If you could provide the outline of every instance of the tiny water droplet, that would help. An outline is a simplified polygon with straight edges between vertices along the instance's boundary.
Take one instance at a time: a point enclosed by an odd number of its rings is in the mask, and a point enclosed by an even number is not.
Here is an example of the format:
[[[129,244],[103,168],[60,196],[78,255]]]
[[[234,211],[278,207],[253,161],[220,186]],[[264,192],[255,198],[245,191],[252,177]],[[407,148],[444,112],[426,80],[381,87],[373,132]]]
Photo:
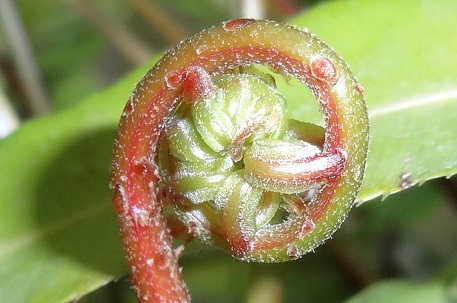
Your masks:
[[[150,218],[149,213],[146,209],[134,206],[132,209],[134,218],[136,222],[138,222],[141,226],[145,226],[149,224]]]
[[[195,48],[195,50],[196,54],[199,55],[204,52],[204,51],[208,49],[208,46],[206,45],[201,45]]]

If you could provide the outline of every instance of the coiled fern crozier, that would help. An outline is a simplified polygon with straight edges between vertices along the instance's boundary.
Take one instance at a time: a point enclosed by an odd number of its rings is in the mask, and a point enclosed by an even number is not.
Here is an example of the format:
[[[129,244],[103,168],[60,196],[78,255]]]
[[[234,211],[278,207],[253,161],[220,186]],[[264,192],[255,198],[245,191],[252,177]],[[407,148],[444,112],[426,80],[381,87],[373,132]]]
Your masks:
[[[361,87],[341,58],[315,36],[306,31],[274,22],[249,19],[236,19],[203,31],[184,41],[166,54],[138,83],[123,112],[115,144],[111,184],[114,190],[113,200],[134,285],[140,302],[190,302],[189,296],[178,265],[178,252],[172,248],[172,234],[178,234],[181,227],[167,222],[162,209],[170,206],[191,235],[230,253],[240,260],[264,262],[281,262],[297,258],[321,244],[341,225],[356,198],[364,173],[368,143],[368,118]],[[260,64],[281,75],[296,78],[310,89],[315,96],[322,111],[325,128],[312,124],[288,119],[287,103],[277,89],[272,75],[256,69]]]

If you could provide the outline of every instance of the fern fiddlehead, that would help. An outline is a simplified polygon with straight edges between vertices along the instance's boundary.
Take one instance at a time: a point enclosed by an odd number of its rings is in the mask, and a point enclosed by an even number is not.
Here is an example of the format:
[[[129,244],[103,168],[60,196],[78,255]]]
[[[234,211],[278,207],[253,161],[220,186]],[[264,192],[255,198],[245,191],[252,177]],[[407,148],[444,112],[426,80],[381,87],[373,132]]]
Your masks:
[[[163,205],[173,204],[178,216],[192,235],[231,253],[242,261],[279,262],[297,258],[319,245],[338,228],[355,200],[364,172],[368,141],[368,120],[361,88],[343,61],[328,47],[310,33],[273,22],[244,19],[237,19],[204,31],[183,42],[164,56],[138,84],[123,112],[115,145],[111,185],[114,189],[114,203],[134,285],[141,302],[184,302],[190,300],[181,276],[167,223],[162,213]],[[255,69],[252,65],[264,65],[280,74],[297,78],[314,93],[323,113],[325,128],[288,119],[286,102],[276,88],[272,77]]]

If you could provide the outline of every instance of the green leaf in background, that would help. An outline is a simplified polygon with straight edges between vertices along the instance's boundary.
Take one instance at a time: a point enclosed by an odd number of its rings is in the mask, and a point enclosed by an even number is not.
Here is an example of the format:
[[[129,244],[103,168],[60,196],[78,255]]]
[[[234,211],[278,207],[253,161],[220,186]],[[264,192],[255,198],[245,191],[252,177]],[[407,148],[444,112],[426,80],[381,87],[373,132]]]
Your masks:
[[[418,1],[412,0],[390,1],[341,1],[322,6],[308,14],[294,19],[292,23],[300,27],[307,27],[335,49],[350,66],[364,88],[371,122],[371,142],[366,175],[359,197],[360,203],[380,195],[385,196],[416,183],[422,183],[429,179],[442,176],[451,176],[457,172],[457,58],[457,39],[451,39],[457,27],[457,7],[454,0],[435,1],[431,0]],[[295,110],[291,113],[298,119],[319,119],[319,113]],[[286,96],[287,100],[301,100],[300,96]]]
[[[346,301],[346,303],[400,303],[408,302],[421,303],[445,303],[454,302],[451,298],[452,294],[450,289],[446,289],[441,285],[432,283],[421,285],[414,285],[410,283],[402,281],[388,281],[375,284],[366,289],[350,300]]]
[[[16,133],[0,142],[0,205],[0,302],[67,302],[79,297],[124,274],[127,270],[117,228],[117,224],[111,204],[111,193],[108,186],[111,151],[118,117],[135,81],[145,73],[145,68],[112,88],[67,111],[26,123]]]
[[[108,180],[112,144],[118,119],[125,103],[135,84],[148,69],[146,66],[111,88],[66,111],[26,123],[20,130],[0,142],[0,302],[66,302],[78,298],[127,272],[111,202]],[[371,143],[367,173],[360,197],[360,201],[395,192],[414,183],[440,176],[450,176],[457,171],[457,72],[457,40],[453,39],[457,25],[457,8],[453,0],[433,1],[398,0],[372,1],[355,0],[330,2],[295,18],[292,22],[301,27],[308,27],[336,50],[350,65],[364,87],[371,118]],[[300,106],[292,101],[292,116],[303,120],[320,121],[320,114],[311,105],[301,105],[302,96],[297,94],[295,88],[281,87],[288,100],[299,100]]]

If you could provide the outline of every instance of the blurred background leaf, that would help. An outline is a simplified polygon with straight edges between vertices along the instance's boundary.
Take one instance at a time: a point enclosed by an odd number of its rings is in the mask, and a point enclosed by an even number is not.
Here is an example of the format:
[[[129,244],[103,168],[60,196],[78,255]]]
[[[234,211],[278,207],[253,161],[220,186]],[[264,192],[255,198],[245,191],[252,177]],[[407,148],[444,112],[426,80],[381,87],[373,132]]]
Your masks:
[[[264,2],[263,16],[280,20],[296,15],[290,22],[311,29],[343,56],[363,83],[373,125],[369,165],[360,201],[371,200],[354,210],[334,238],[315,252],[295,262],[269,265],[240,263],[214,250],[197,251],[182,258],[185,277],[195,302],[238,302],[253,299],[254,286],[269,278],[284,293],[283,302],[340,302],[374,284],[348,302],[390,302],[403,297],[437,300],[451,298],[457,275],[457,197],[455,180],[437,179],[419,187],[407,187],[430,178],[454,174],[456,167],[456,95],[456,40],[451,38],[457,25],[454,1],[411,0],[366,2],[362,0],[321,2],[315,1],[272,0]],[[127,277],[127,272],[107,185],[113,139],[118,118],[134,85],[155,61],[144,62],[155,53],[160,53],[181,38],[226,19],[241,16],[244,8],[233,1],[202,0],[198,1],[173,0],[147,1],[156,15],[139,8],[144,1],[18,0],[17,10],[32,46],[53,114],[46,117],[24,122],[19,130],[0,142],[0,302],[136,302]],[[14,51],[9,42],[6,31],[3,27],[0,33],[1,86],[8,102],[14,105],[23,121],[35,115],[29,104],[27,90],[17,70]],[[313,100],[305,104],[292,101],[302,99],[302,91],[292,87],[281,86],[297,118],[319,122],[321,118]],[[435,94],[451,98],[415,107],[416,112],[403,110],[423,97]],[[409,188],[385,199],[373,197]],[[142,66],[129,76],[124,73]],[[381,282],[393,278],[395,282]]]

